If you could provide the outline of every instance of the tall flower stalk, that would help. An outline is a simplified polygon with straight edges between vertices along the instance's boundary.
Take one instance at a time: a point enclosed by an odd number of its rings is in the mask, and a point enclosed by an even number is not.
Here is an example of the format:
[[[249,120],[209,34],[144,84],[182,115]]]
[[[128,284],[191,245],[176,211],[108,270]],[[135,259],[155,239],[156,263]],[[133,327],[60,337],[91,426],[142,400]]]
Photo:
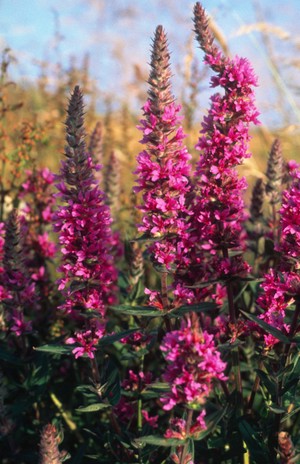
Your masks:
[[[66,160],[61,162],[61,172],[57,178],[58,182],[56,186],[59,192],[57,196],[63,203],[56,212],[54,228],[59,234],[62,256],[62,263],[58,270],[63,274],[58,283],[65,300],[60,309],[64,311],[79,329],[67,342],[79,345],[73,351],[76,357],[86,354],[93,360],[97,344],[105,329],[105,322],[106,306],[114,300],[113,293],[113,286],[117,276],[111,253],[112,242],[110,209],[105,205],[105,196],[98,186],[94,174],[95,168],[91,157],[86,151],[83,112],[83,99],[80,89],[76,86],[70,100],[67,112],[66,129],[66,139],[67,143],[65,149]]]
[[[242,235],[243,223],[246,218],[242,197],[242,193],[246,186],[245,178],[239,179],[236,167],[242,163],[245,158],[249,157],[248,144],[250,139],[249,130],[250,123],[258,124],[258,113],[255,106],[254,99],[253,87],[257,85],[257,80],[247,59],[236,57],[232,59],[225,57],[222,53],[214,44],[214,38],[209,28],[204,8],[197,2],[194,9],[194,22],[196,37],[200,47],[205,53],[204,62],[216,73],[211,79],[211,88],[220,87],[223,92],[212,95],[210,108],[202,123],[201,135],[196,147],[201,153],[196,170],[196,199],[194,213],[195,231],[203,249],[210,254],[210,265],[214,272],[214,277],[224,279],[226,283],[230,323],[235,327],[237,316],[234,301],[234,291],[231,277],[246,274],[250,266],[242,259],[242,252],[245,245]],[[239,366],[239,352],[233,349],[233,365],[235,373],[235,379],[240,407],[242,400],[242,387]],[[234,257],[229,256],[234,250]]]
[[[242,192],[247,186],[244,178],[239,179],[236,167],[241,164],[245,158],[249,157],[248,144],[250,139],[249,130],[250,123],[257,124],[258,113],[255,106],[253,88],[257,83],[256,78],[250,65],[246,59],[237,57],[233,59],[226,58],[213,43],[213,39],[204,10],[198,2],[194,10],[194,22],[197,41],[205,54],[205,62],[216,74],[211,79],[211,88],[220,87],[224,93],[215,93],[211,98],[211,104],[208,114],[203,120],[201,132],[197,147],[201,154],[196,170],[197,184],[196,189],[197,197],[195,217],[198,225],[197,232],[206,249],[219,260],[218,251],[221,251],[222,258],[219,263],[223,273],[236,274],[247,271],[248,267],[240,258],[228,260],[228,250],[242,250],[244,245],[242,239],[242,226],[245,219],[244,203],[242,199]]]
[[[143,204],[139,207],[143,214],[142,223],[139,227],[139,231],[144,233],[148,239],[154,239],[148,249],[155,265],[160,267],[162,288],[161,293],[163,309],[168,310],[167,283],[167,273],[174,269],[186,251],[186,246],[185,242],[188,236],[188,225],[185,217],[189,214],[187,196],[191,189],[189,181],[190,170],[189,161],[191,157],[183,143],[185,137],[180,122],[182,118],[179,114],[181,107],[176,104],[171,89],[171,82],[170,57],[166,34],[162,26],[158,26],[153,41],[148,93],[149,97],[143,108],[144,116],[139,127],[143,134],[141,143],[147,146],[137,157],[138,165],[135,173],[138,177],[135,192],[142,192]]]
[[[267,323],[291,336],[295,335],[299,323],[300,303],[300,278],[298,262],[300,258],[300,213],[300,175],[298,174],[289,188],[284,191],[282,197],[282,206],[280,210],[280,239],[275,248],[279,256],[279,262],[275,269],[271,269],[265,275],[265,282],[261,285],[263,292],[258,299],[258,303],[265,312],[260,317]],[[265,344],[268,349],[272,348],[279,341],[273,335],[269,334],[264,336]],[[286,311],[296,303],[291,324],[286,323]]]
[[[212,391],[214,382],[227,380],[224,373],[227,364],[223,362],[213,340],[213,335],[208,334],[206,331],[202,331],[197,323],[189,321],[183,322],[179,330],[174,330],[166,334],[163,340],[160,348],[168,364],[162,379],[170,385],[170,392],[160,399],[165,410],[171,410],[176,406],[184,406],[187,411],[187,419],[173,418],[170,423],[171,427],[165,433],[165,438],[180,438],[185,440],[188,437],[196,438],[200,433],[206,429],[206,425],[204,420],[205,414],[204,404]],[[178,450],[178,463],[183,464],[191,461],[187,460],[187,444]],[[193,417],[196,410],[198,413],[197,418]]]

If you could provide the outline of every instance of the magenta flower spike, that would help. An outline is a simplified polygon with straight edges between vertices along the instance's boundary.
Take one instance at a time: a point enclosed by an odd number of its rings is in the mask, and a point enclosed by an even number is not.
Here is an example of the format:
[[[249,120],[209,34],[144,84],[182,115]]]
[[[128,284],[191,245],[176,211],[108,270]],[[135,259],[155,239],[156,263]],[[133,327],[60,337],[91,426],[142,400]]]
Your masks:
[[[205,63],[217,74],[211,78],[211,87],[218,87],[222,89],[222,93],[215,93],[211,98],[211,104],[208,114],[204,118],[202,125],[201,136],[196,147],[201,153],[196,172],[197,183],[196,190],[197,200],[195,204],[195,224],[199,239],[207,251],[216,256],[217,266],[223,274],[239,274],[248,270],[247,264],[239,257],[235,259],[228,260],[228,249],[242,250],[244,246],[242,235],[242,225],[246,217],[244,210],[244,203],[241,195],[246,186],[246,182],[244,178],[239,179],[236,167],[242,163],[244,159],[250,156],[248,152],[248,144],[250,139],[249,128],[251,123],[258,124],[258,112],[255,106],[253,87],[257,85],[257,81],[253,71],[247,59],[238,57],[232,59],[224,56],[213,43],[213,37],[208,27],[208,23],[205,12],[201,5],[197,3],[194,10],[194,20],[196,36],[200,46],[205,54]],[[218,250],[222,250],[223,262],[219,261]]]
[[[56,211],[54,229],[59,234],[62,256],[62,263],[58,270],[62,273],[62,277],[58,280],[59,288],[63,293],[65,302],[59,307],[78,323],[80,330],[76,332],[75,337],[67,340],[68,343],[77,343],[80,347],[73,350],[76,357],[86,354],[93,359],[96,344],[104,332],[106,305],[114,301],[113,288],[117,275],[111,253],[112,245],[111,220],[109,208],[106,206],[104,193],[99,189],[94,174],[95,169],[91,156],[86,152],[85,139],[85,131],[83,125],[83,100],[80,88],[76,86],[70,100],[66,122],[67,142],[65,150],[66,160],[61,163],[61,173],[57,177],[58,182],[56,186],[59,192],[56,196],[64,203]],[[96,319],[88,317],[94,314]]]
[[[182,118],[179,114],[181,107],[175,103],[171,90],[170,77],[171,79],[170,60],[166,34],[162,26],[158,26],[156,30],[152,48],[151,69],[148,82],[150,87],[148,92],[149,98],[143,108],[144,116],[139,127],[143,134],[142,142],[146,147],[137,157],[138,166],[135,173],[138,177],[137,182],[138,186],[134,188],[135,193],[142,192],[143,200],[143,205],[139,207],[143,213],[142,223],[139,227],[139,231],[144,233],[148,238],[157,239],[148,247],[155,263],[170,269],[181,256],[186,248],[185,241],[188,235],[186,218],[188,213],[187,195],[191,188],[189,181],[190,170],[189,161],[191,157],[183,143],[185,135],[180,124]]]
[[[264,276],[265,280],[261,286],[263,292],[256,301],[265,312],[259,317],[264,321],[286,334],[293,335],[297,330],[298,320],[300,309],[299,303],[300,291],[300,277],[299,270],[300,248],[300,175],[298,171],[291,186],[283,192],[282,199],[282,206],[280,210],[280,239],[278,244],[275,248],[281,257],[277,269],[272,269]],[[265,347],[270,348],[280,341],[270,334],[264,335]],[[286,311],[296,302],[296,308],[294,312],[293,320],[291,324],[285,323]]]
[[[161,398],[164,410],[171,410],[177,405],[181,404],[190,407],[199,407],[204,405],[212,390],[214,380],[226,380],[224,373],[226,365],[221,359],[220,353],[217,349],[214,343],[213,336],[204,331],[202,332],[198,327],[193,327],[189,320],[187,324],[183,323],[181,329],[167,333],[164,338],[160,347],[168,364],[162,379],[171,385],[171,390],[165,397]]]

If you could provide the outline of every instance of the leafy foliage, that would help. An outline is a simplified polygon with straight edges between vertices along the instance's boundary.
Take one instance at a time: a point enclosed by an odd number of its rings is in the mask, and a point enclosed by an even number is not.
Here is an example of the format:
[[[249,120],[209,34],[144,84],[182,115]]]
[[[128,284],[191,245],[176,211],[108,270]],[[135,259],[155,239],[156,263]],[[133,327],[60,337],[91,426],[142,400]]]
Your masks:
[[[195,4],[195,32],[205,56],[205,64],[214,74],[210,84],[226,90],[213,96],[197,147],[202,151],[194,175],[184,143],[179,110],[171,91],[171,72],[166,32],[158,25],[152,48],[149,97],[141,124],[145,148],[138,157],[136,196],[129,195],[126,169],[118,150],[130,153],[128,136],[116,141],[111,127],[114,114],[105,114],[103,144],[101,123],[95,121],[93,93],[85,110],[90,136],[86,145],[82,93],[77,85],[69,102],[66,141],[66,158],[56,179],[59,195],[53,195],[54,176],[49,167],[57,169],[56,155],[63,145],[62,127],[66,82],[50,92],[39,82],[39,88],[13,91],[7,74],[11,56],[7,49],[2,56],[0,87],[0,457],[2,464],[57,463],[91,463],[172,464],[248,462],[252,464],[297,462],[299,450],[300,374],[299,337],[300,287],[299,261],[300,217],[300,173],[298,164],[284,162],[279,139],[273,143],[266,169],[266,184],[260,179],[255,185],[247,215],[240,195],[247,185],[239,178],[235,167],[247,156],[248,127],[257,117],[252,90],[255,79],[247,60],[226,58],[215,44],[202,6]],[[38,96],[45,112],[56,113],[41,123],[29,113],[23,121],[19,111],[31,101],[34,113]],[[77,80],[88,91],[86,69],[76,73],[74,69],[63,77],[71,89]],[[61,238],[59,246],[53,232],[53,222]],[[105,180],[97,165],[99,161],[105,165]],[[137,237],[136,226],[144,233]],[[135,119],[123,109],[127,119]]]

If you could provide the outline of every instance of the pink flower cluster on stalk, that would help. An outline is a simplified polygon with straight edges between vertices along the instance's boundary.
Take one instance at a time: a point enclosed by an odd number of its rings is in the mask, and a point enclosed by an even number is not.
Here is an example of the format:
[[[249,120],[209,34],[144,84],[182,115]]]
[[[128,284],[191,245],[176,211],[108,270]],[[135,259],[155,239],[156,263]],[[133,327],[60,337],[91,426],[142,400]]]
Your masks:
[[[294,174],[294,180],[290,187],[283,192],[282,205],[280,212],[280,239],[276,249],[280,256],[279,264],[275,269],[271,269],[265,276],[265,280],[261,286],[263,292],[256,301],[265,312],[259,317],[272,326],[286,334],[294,334],[297,329],[297,318],[299,310],[300,284],[299,264],[300,254],[300,174]],[[296,301],[296,308],[294,314],[294,321],[291,326],[285,322],[286,310],[290,308]],[[267,348],[273,347],[279,340],[271,334],[264,335],[264,340]]]
[[[50,280],[46,264],[47,260],[51,260],[56,255],[56,245],[50,238],[48,229],[52,224],[55,201],[52,191],[55,175],[47,168],[35,168],[32,170],[26,170],[27,179],[21,186],[19,197],[26,203],[21,209],[20,213],[24,218],[24,223],[23,227],[25,236],[24,251],[26,258],[26,265],[30,270],[32,277],[39,285],[39,291],[43,294],[48,293],[47,284]]]
[[[133,396],[133,398],[122,396],[120,402],[115,406],[114,410],[118,418],[122,422],[129,423],[133,422],[136,427],[136,423],[137,409],[137,399],[134,395],[138,395],[145,390],[152,380],[152,375],[149,371],[145,374],[143,371],[139,371],[137,374],[130,369],[128,373],[128,378],[122,382],[122,387],[125,392],[130,392]],[[151,416],[148,410],[142,408],[141,413],[143,418],[143,422],[146,423],[153,428],[158,428],[158,415]]]
[[[242,250],[244,246],[242,225],[246,217],[244,209],[244,203],[241,195],[246,186],[246,182],[244,178],[239,179],[236,166],[241,164],[245,158],[249,157],[248,144],[250,139],[249,128],[251,123],[258,124],[258,112],[255,105],[253,87],[257,86],[257,80],[247,59],[238,57],[232,59],[224,56],[213,43],[213,37],[208,27],[206,15],[201,5],[197,3],[194,10],[194,20],[196,36],[200,46],[205,54],[205,63],[217,74],[211,78],[211,88],[220,87],[223,92],[214,94],[211,98],[211,106],[202,123],[201,136],[196,147],[201,153],[195,174],[197,179],[195,208],[194,213],[196,233],[203,249],[216,257],[213,267],[220,270],[220,274],[225,275],[239,274],[249,270],[248,265],[240,257],[229,259],[227,249]],[[218,250],[222,251],[222,258],[218,256]]]
[[[245,178],[239,178],[236,168],[248,157],[249,129],[251,123],[257,124],[258,113],[255,106],[253,87],[257,85],[256,78],[250,65],[246,59],[237,57],[232,59],[225,57],[213,43],[214,38],[208,27],[208,21],[204,10],[198,2],[194,9],[194,20],[196,37],[205,55],[205,64],[210,67],[215,74],[211,79],[211,87],[218,87],[223,91],[212,95],[210,108],[202,123],[201,135],[196,146],[200,153],[200,158],[196,168],[193,195],[193,213],[189,221],[189,251],[185,258],[186,263],[180,267],[175,277],[175,296],[181,301],[191,303],[211,298],[214,293],[219,295],[223,293],[220,285],[214,290],[211,286],[192,288],[195,284],[218,279],[228,280],[234,275],[242,275],[248,272],[250,267],[243,259],[242,254],[245,244],[243,226],[246,216],[242,194],[246,187]],[[229,257],[229,250],[235,251],[235,257]]]
[[[187,438],[187,434],[186,432],[187,428],[187,424],[185,419],[175,418],[171,418],[170,423],[171,427],[165,432],[164,437],[172,439],[179,439],[183,440]],[[197,438],[200,432],[204,431],[206,428],[206,424],[204,419],[205,415],[205,409],[198,414],[198,415],[194,423],[190,428],[189,433],[189,437]]]
[[[86,151],[85,140],[85,133],[83,125],[83,102],[80,88],[76,86],[70,100],[66,122],[67,142],[65,155],[67,159],[61,163],[61,173],[57,178],[58,182],[56,186],[59,192],[56,196],[62,201],[63,205],[59,207],[55,215],[55,231],[59,233],[59,238],[62,254],[62,263],[58,270],[63,274],[59,281],[59,288],[63,293],[65,301],[60,307],[78,325],[83,326],[66,342],[71,343],[76,342],[80,347],[73,350],[76,357],[86,354],[93,359],[96,345],[103,334],[105,326],[106,305],[114,301],[113,286],[118,275],[111,256],[112,245],[111,220],[109,208],[105,204],[104,193],[99,189],[94,175],[95,167],[90,156]]]
[[[190,172],[189,161],[191,157],[183,143],[184,135],[180,122],[182,118],[179,114],[180,106],[175,103],[171,90],[170,78],[171,74],[169,62],[170,58],[167,45],[167,37],[161,25],[156,28],[151,60],[151,70],[148,82],[150,83],[149,98],[143,108],[144,116],[139,127],[143,134],[141,143],[146,145],[146,149],[137,156],[138,166],[135,172],[138,176],[137,181],[138,185],[133,191],[143,193],[143,205],[139,207],[143,213],[142,225],[139,226],[139,231],[143,232],[150,238],[158,239],[149,246],[155,262],[165,266],[169,269],[186,251],[185,241],[188,236],[186,216],[188,214],[187,195],[191,188],[188,180]]]
[[[161,399],[164,410],[170,410],[180,404],[192,407],[203,405],[210,394],[212,390],[214,380],[226,380],[224,373],[227,364],[221,360],[221,356],[214,343],[213,336],[204,331],[192,326],[190,320],[187,325],[183,323],[181,329],[169,332],[165,336],[161,345],[161,349],[168,364],[163,376],[164,381],[168,382],[171,387],[171,391],[166,396]]]

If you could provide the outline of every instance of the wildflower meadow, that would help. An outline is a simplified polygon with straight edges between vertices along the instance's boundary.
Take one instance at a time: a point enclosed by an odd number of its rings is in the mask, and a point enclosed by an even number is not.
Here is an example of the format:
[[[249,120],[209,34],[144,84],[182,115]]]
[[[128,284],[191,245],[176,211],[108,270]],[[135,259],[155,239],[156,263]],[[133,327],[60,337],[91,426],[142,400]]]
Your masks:
[[[112,113],[107,112],[106,121],[96,117],[81,74],[69,75],[69,101],[62,90],[56,94],[56,108],[40,82],[39,99],[44,94],[48,115],[41,123],[21,117],[17,91],[7,77],[8,50],[2,56],[0,92],[0,463],[9,464],[105,463],[110,464],[291,464],[300,462],[300,320],[300,167],[295,160],[286,161],[280,138],[272,139],[264,169],[250,188],[242,174],[243,161],[251,157],[249,144],[260,118],[254,95],[259,82],[247,58],[227,55],[215,39],[203,6],[195,3],[192,27],[201,69],[212,92],[204,117],[194,123],[198,132],[195,151],[188,140],[190,125],[186,123],[184,111],[172,87],[171,47],[164,26],[158,25],[153,33],[147,87],[138,123],[126,107],[122,108],[122,155],[134,158],[124,172],[113,133]],[[37,154],[47,149],[49,163]],[[137,125],[134,142],[130,128]],[[132,187],[127,170],[134,178]]]

